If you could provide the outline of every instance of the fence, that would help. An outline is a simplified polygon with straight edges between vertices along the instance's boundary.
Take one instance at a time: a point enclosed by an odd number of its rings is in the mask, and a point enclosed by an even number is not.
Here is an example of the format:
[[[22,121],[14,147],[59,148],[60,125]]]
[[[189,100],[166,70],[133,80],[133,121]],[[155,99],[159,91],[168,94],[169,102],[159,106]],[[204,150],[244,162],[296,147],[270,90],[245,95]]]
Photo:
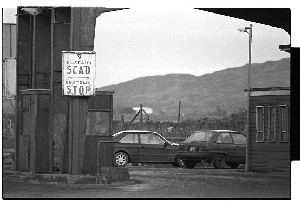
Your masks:
[[[127,121],[123,122],[120,120],[114,120],[113,125],[113,133],[115,133],[124,130],[146,130],[158,132],[167,138],[185,138],[193,132],[197,130],[218,130],[222,129],[227,130],[235,130],[241,132],[245,132],[246,120],[246,110],[240,110],[235,112],[228,116],[215,118],[211,117],[206,117],[195,120],[186,120],[179,123],[170,121],[164,121],[166,122],[148,120],[142,123],[136,122],[131,122]]]

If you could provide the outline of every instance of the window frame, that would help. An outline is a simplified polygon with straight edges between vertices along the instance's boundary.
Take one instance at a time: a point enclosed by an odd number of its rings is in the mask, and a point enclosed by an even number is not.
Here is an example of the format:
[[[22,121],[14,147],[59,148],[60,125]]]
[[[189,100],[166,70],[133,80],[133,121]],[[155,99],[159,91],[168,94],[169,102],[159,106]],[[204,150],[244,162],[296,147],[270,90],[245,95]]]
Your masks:
[[[111,124],[110,119],[110,113],[109,111],[105,111],[98,109],[88,109],[87,114],[87,116],[85,125],[85,134],[89,136],[110,136],[110,128]],[[99,127],[99,131],[101,130],[100,127],[101,126],[98,122],[96,125],[92,125],[92,122],[91,124],[89,118],[89,113],[96,113],[94,114],[100,113],[100,115],[102,114],[106,114],[107,118],[104,119],[106,119],[108,123],[107,122],[107,127],[104,133],[95,131],[95,127]],[[98,120],[96,118],[96,121],[100,122],[105,117],[102,117],[102,119]],[[94,127],[94,130],[93,129],[92,127]],[[96,115],[95,115],[96,117],[98,116]],[[90,133],[93,132],[94,131],[94,133]],[[101,118],[101,115],[100,117]]]
[[[264,106],[256,106],[256,142],[261,143],[265,142],[264,141],[265,134],[264,131]],[[261,128],[263,129],[259,129],[260,125],[259,127],[259,120],[260,116],[258,114],[259,111],[257,110],[261,108],[262,110],[262,118],[261,125],[262,123]],[[259,133],[262,133],[262,138],[260,141],[259,137]]]
[[[218,134],[216,138],[216,144],[227,144],[225,145],[230,144],[234,144],[234,141],[231,135],[231,133],[227,132],[222,132],[218,133]],[[228,135],[231,139],[231,143],[226,142],[222,142],[222,140],[221,138],[221,142],[217,142],[219,137],[222,136],[224,136],[222,135],[227,133]],[[224,137],[223,138],[224,140]]]
[[[276,142],[277,134],[277,130],[276,132],[277,126],[277,107],[275,106],[268,106],[268,122],[267,127],[268,125],[267,141],[270,143],[274,143]],[[273,139],[271,139],[271,135],[272,131],[271,132],[272,126],[273,128],[273,135],[274,133]],[[272,125],[273,122],[273,126]]]
[[[235,145],[246,145],[246,141],[247,143],[246,138],[246,137],[243,133],[233,132],[234,133],[230,133],[233,141],[234,146]],[[233,135],[234,135],[237,134],[242,135],[245,139],[245,143],[238,143],[240,144],[235,143],[235,140]]]
[[[123,133],[126,134],[122,136],[124,137],[120,138],[119,143],[126,144],[139,144],[139,134],[137,133]],[[133,135],[137,137],[134,139],[138,142],[121,142],[122,140],[123,139],[127,136],[129,135]]]
[[[288,136],[289,138],[289,127],[288,129],[289,121],[289,110],[287,105],[279,105],[279,114],[280,126],[279,137],[280,143],[288,143],[289,139]],[[284,116],[283,115],[282,110],[285,109],[286,109],[286,121],[283,121]],[[286,140],[284,140],[282,139],[283,135],[282,137],[283,132],[286,133]],[[286,123],[286,129],[284,132],[282,128],[283,128],[283,123],[286,122],[285,125]]]
[[[140,144],[149,145],[163,145],[165,142],[165,140],[161,137],[155,133],[150,132],[148,133],[140,133],[139,136],[140,140]],[[155,137],[156,140],[157,138],[162,141],[164,142],[160,143],[154,143],[143,142],[141,141],[145,141],[140,138],[144,135],[148,135],[149,138],[150,134],[151,135]],[[148,142],[148,137],[147,139]]]

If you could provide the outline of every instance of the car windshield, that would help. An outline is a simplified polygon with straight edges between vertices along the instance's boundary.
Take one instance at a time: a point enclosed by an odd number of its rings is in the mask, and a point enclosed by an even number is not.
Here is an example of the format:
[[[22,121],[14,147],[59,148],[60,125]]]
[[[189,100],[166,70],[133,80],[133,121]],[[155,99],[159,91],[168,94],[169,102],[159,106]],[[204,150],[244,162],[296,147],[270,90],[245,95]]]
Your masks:
[[[208,142],[210,139],[213,133],[214,132],[195,132],[184,141],[185,143],[198,142]]]

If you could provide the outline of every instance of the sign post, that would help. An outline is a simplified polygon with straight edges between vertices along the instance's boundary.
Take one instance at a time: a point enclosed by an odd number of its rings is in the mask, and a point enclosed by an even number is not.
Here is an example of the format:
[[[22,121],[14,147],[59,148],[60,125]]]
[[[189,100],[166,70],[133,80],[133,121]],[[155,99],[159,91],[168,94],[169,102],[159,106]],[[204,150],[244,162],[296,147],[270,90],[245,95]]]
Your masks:
[[[95,74],[96,63],[95,56],[96,55],[94,51],[62,51],[62,90],[63,96],[70,96],[69,111],[69,174],[74,175],[82,175],[84,154],[85,136],[85,123],[87,118],[88,104],[88,96],[95,96],[95,90],[94,86]]]

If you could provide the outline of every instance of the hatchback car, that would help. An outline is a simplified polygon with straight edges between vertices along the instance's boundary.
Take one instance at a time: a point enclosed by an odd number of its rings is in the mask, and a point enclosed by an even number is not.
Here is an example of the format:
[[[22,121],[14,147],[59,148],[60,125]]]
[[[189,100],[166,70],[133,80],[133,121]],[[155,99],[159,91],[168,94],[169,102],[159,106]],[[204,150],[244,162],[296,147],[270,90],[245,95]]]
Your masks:
[[[180,144],[178,153],[178,157],[182,160],[186,168],[193,168],[200,162],[204,161],[213,164],[214,168],[225,168],[226,164],[232,168],[237,168],[241,164],[245,164],[246,148],[246,136],[240,132],[227,130],[203,130],[199,131],[196,131]]]
[[[177,155],[179,144],[173,143],[164,138],[163,136],[155,132],[148,131],[132,130],[127,131],[122,131],[117,133],[113,135],[113,140],[115,143],[114,151],[115,155],[115,165],[119,167],[123,167],[130,163],[170,163],[174,166],[179,167],[181,162],[178,159]]]

